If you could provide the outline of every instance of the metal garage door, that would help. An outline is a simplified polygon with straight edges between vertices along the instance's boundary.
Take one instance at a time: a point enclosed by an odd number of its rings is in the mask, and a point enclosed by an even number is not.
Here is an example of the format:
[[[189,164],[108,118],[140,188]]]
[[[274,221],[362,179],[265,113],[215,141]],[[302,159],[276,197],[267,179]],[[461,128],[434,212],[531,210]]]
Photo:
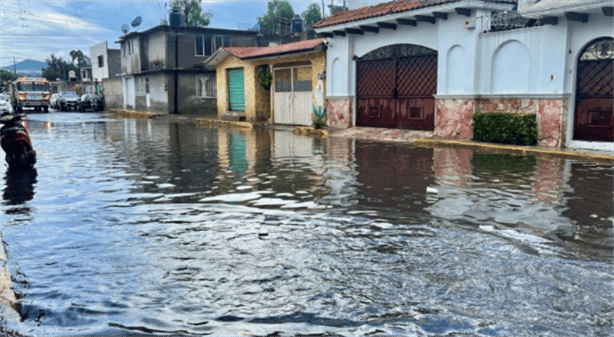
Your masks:
[[[436,51],[418,46],[406,45],[396,45],[382,48],[366,55],[357,62],[357,126],[363,126],[428,130],[434,130],[434,113],[437,82],[437,55]]]
[[[577,73],[576,100],[575,118],[574,139],[578,140],[599,141],[614,141],[613,96],[613,73],[614,41],[611,37],[597,40],[586,47],[580,55],[578,62]]]
[[[238,69],[228,69],[228,86],[229,108],[232,111],[245,111],[245,102],[244,79],[244,72],[242,68]]]

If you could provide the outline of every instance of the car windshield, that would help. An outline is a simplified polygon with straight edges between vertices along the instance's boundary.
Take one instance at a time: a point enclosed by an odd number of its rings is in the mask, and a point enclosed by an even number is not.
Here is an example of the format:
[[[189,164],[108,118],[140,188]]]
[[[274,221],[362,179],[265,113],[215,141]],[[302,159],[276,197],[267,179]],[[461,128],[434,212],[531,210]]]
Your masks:
[[[70,97],[70,98],[74,97],[78,97],[76,93],[74,92],[63,92],[62,95],[64,97]]]

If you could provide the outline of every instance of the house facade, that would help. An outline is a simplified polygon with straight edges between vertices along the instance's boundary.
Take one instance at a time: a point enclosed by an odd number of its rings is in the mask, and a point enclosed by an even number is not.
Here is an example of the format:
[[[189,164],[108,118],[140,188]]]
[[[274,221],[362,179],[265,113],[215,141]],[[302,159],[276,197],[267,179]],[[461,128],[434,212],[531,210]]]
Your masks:
[[[476,112],[511,112],[536,114],[539,145],[554,147],[566,146],[612,150],[613,131],[612,118],[612,0],[568,1],[546,7],[543,2],[522,8],[521,17],[516,10],[518,1],[449,0],[445,1],[395,1],[338,13],[316,24],[316,31],[327,39],[329,123],[341,119],[349,121],[346,126],[362,126],[432,130],[437,136],[459,139],[472,139],[472,115]],[[587,66],[603,58],[599,66]]]
[[[90,47],[91,71],[92,87],[91,92],[104,95],[106,108],[122,108],[123,104],[121,85],[121,78],[118,77],[121,71],[120,49],[108,49],[108,42],[104,41]]]
[[[216,87],[215,70],[204,68],[203,61],[218,49],[224,46],[257,46],[259,42],[257,32],[197,27],[173,27],[161,25],[142,32],[132,32],[119,38],[120,45],[122,102],[122,109],[160,113],[190,113],[216,109]]]
[[[253,48],[237,47],[222,48],[205,61],[206,66],[216,66],[217,80],[217,110],[220,118],[231,116],[254,121],[270,121],[275,124],[298,125],[312,125],[313,108],[321,111],[326,107],[325,94],[326,55],[324,40],[320,38],[273,46]],[[270,74],[270,90],[265,90],[260,83],[259,72]]]

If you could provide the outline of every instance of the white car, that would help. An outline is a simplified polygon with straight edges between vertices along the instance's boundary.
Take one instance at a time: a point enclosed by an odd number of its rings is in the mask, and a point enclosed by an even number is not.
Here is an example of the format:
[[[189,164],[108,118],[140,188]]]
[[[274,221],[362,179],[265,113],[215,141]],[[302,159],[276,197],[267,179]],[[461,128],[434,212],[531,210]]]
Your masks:
[[[0,94],[0,113],[3,114],[8,113],[12,113],[13,111],[12,105],[11,103],[10,96],[7,94]]]

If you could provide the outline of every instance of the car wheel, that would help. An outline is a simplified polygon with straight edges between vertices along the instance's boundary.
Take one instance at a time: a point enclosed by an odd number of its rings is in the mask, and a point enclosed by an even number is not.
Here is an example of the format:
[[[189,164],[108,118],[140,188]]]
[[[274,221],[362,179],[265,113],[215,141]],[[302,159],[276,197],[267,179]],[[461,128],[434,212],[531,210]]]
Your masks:
[[[48,106],[44,106],[43,109],[45,113],[48,113],[49,111],[49,107]]]

